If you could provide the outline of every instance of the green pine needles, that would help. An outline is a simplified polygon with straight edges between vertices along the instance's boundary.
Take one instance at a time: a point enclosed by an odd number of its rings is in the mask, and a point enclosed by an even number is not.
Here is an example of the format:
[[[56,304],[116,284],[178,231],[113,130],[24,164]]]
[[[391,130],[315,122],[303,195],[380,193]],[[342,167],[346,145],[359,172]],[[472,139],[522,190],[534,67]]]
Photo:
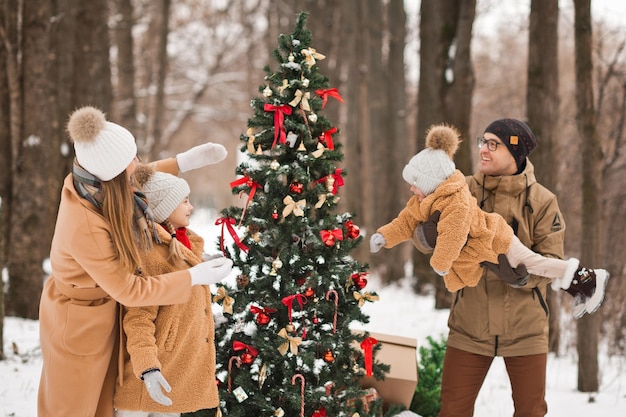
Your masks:
[[[380,347],[368,334],[351,332],[351,322],[367,323],[369,319],[361,310],[363,304],[377,300],[377,295],[366,290],[367,267],[348,255],[362,240],[352,214],[334,214],[346,173],[336,165],[343,159],[341,143],[336,139],[340,131],[324,115],[325,106],[341,105],[343,99],[320,72],[317,63],[325,57],[312,46],[310,32],[305,29],[306,13],[298,16],[294,33],[279,36],[279,47],[272,53],[278,67],[273,71],[267,66],[263,84],[259,88],[259,96],[251,101],[253,114],[248,121],[248,130],[240,137],[242,150],[249,157],[237,167],[231,185],[233,194],[242,196],[242,205],[224,208],[218,221],[223,231],[218,244],[239,270],[236,285],[220,285],[216,300],[225,307],[229,321],[216,329],[217,365],[222,413],[226,416],[277,416],[352,416],[356,411],[361,416],[381,416],[382,401],[362,402],[365,392],[358,381],[369,372],[377,379],[383,379],[390,366],[378,362],[375,356]]]
[[[444,357],[446,348],[446,339],[442,336],[439,341],[435,341],[432,337],[428,336],[426,340],[430,343],[428,347],[420,347],[419,352],[420,358],[418,368],[419,381],[409,409],[423,417],[436,417],[440,411],[441,405],[441,399],[440,399]]]

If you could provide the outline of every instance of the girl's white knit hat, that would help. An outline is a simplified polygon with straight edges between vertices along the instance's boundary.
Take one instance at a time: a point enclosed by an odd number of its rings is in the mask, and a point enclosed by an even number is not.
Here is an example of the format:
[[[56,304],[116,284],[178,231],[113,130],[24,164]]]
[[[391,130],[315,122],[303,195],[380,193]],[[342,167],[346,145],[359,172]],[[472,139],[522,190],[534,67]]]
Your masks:
[[[121,126],[106,120],[104,113],[96,108],[88,106],[78,109],[72,113],[68,122],[67,130],[74,145],[75,154],[78,164],[101,181],[109,181],[124,171],[130,164],[137,154],[137,148],[134,137],[128,130]]]
[[[402,175],[406,182],[417,187],[426,195],[430,194],[443,182],[453,174],[456,168],[453,159],[454,154],[458,148],[460,141],[460,133],[453,127],[445,125],[434,125],[428,130],[426,140],[426,148],[411,158],[408,164],[404,167]]]
[[[155,222],[162,223],[169,217],[190,193],[190,188],[188,184],[184,179],[167,173],[156,171],[149,165],[139,165],[135,172],[135,180],[147,199],[148,205],[153,215]]]

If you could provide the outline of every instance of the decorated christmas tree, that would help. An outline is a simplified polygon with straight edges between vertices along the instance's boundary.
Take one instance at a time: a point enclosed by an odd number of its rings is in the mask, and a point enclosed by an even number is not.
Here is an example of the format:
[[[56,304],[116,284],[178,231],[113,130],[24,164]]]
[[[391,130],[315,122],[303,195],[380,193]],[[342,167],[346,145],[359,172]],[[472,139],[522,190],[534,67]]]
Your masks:
[[[338,128],[323,115],[325,106],[340,105],[344,101],[336,88],[329,88],[328,79],[321,74],[316,62],[325,58],[311,46],[311,32],[305,29],[306,13],[301,13],[292,35],[279,35],[279,45],[272,55],[279,64],[274,72],[268,65],[259,96],[250,102],[254,113],[248,121],[247,133],[241,135],[242,149],[248,156],[237,168],[231,184],[233,194],[242,196],[242,206],[225,208],[216,223],[222,226],[219,246],[240,271],[234,286],[220,284],[215,300],[222,305],[229,321],[216,329],[218,383],[220,387],[221,411],[226,416],[308,416],[381,416],[382,401],[362,388],[359,381],[365,375],[381,380],[390,367],[375,360],[380,344],[366,332],[350,331],[351,322],[368,323],[368,318],[361,310],[363,304],[377,300],[377,294],[366,291],[367,266],[350,257],[350,251],[363,240],[352,214],[334,214],[345,174],[337,165],[343,157]]]

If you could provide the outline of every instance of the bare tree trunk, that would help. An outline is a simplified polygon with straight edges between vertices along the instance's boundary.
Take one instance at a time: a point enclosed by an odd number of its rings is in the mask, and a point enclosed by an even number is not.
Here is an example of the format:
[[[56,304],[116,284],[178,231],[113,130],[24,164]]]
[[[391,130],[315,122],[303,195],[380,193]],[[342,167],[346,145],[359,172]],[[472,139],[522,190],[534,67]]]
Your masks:
[[[54,142],[53,149],[67,149],[67,152],[53,152],[49,157],[54,160],[52,164],[53,171],[49,176],[54,179],[55,185],[50,187],[49,204],[49,225],[54,228],[60,197],[60,191],[63,179],[71,169],[73,158],[72,146],[65,129],[69,114],[77,107],[86,103],[95,104],[90,98],[76,100],[75,95],[75,89],[68,87],[81,82],[84,77],[76,77],[77,60],[75,58],[77,51],[81,51],[76,34],[79,23],[77,19],[79,14],[74,0],[57,0],[55,15],[51,28],[50,48],[53,52],[50,77],[52,78],[50,98],[55,107],[54,118],[52,122],[52,131],[50,140]],[[48,235],[51,239],[53,232],[52,228]]]
[[[444,108],[442,88],[444,77],[448,46],[441,44],[440,33],[441,26],[449,24],[441,18],[441,9],[445,4],[430,0],[421,1],[419,34],[420,38],[420,74],[418,86],[416,136],[416,151],[423,150],[426,131],[432,124],[444,121]],[[416,288],[417,292],[421,292],[425,285],[432,284],[435,289],[436,308],[446,308],[450,306],[452,299],[447,291],[443,282],[429,266],[429,257],[416,250],[413,253],[413,272],[417,279]],[[449,0],[444,3],[449,4]]]
[[[340,108],[341,132],[341,140],[345,148],[344,153],[345,157],[342,166],[348,174],[344,188],[345,197],[340,203],[345,210],[357,215],[357,224],[363,225],[366,217],[366,201],[368,197],[364,195],[366,173],[367,169],[365,165],[365,139],[367,132],[362,111],[360,97],[361,91],[366,90],[365,84],[367,75],[361,63],[361,59],[367,52],[367,46],[361,42],[363,27],[360,23],[360,10],[364,4],[359,0],[347,0],[342,2],[342,23],[340,27],[339,38],[343,39],[340,56],[338,63],[340,69],[339,90],[345,102]],[[360,259],[364,259],[369,251],[364,244],[355,250],[355,256]]]
[[[44,276],[42,266],[42,262],[49,252],[49,242],[41,238],[42,232],[46,231],[47,175],[39,174],[48,170],[49,143],[50,121],[47,105],[49,90],[49,80],[48,75],[50,68],[48,49],[48,23],[51,15],[50,4],[46,1],[24,2],[22,37],[23,41],[21,75],[24,85],[28,85],[29,89],[23,89],[23,105],[22,134],[13,138],[17,155],[12,164],[12,181],[11,216],[9,227],[10,251],[8,265],[10,284],[6,304],[7,314],[32,319],[38,319],[38,303]]]
[[[39,299],[44,279],[43,261],[48,257],[62,178],[66,174],[69,159],[59,151],[65,139],[64,128],[69,110],[88,103],[98,106],[107,111],[110,104],[110,75],[109,71],[106,0],[99,0],[75,5],[61,0],[54,4],[41,0],[23,2],[21,34],[22,44],[14,43],[16,56],[21,56],[21,62],[14,58],[6,62],[18,63],[10,68],[17,74],[10,76],[11,102],[10,106],[11,128],[11,197],[7,200],[10,205],[5,213],[10,213],[7,233],[9,243],[7,258],[10,285],[6,312],[33,320],[38,318]]]
[[[158,144],[155,150],[158,154],[162,149],[162,144],[160,140],[162,132],[162,127],[165,122],[164,118],[165,82],[167,74],[168,59],[167,54],[167,47],[169,28],[170,0],[161,0],[160,5],[160,26],[158,32],[159,36],[158,38],[156,66],[156,93],[154,99],[154,110],[151,129],[150,136],[154,137],[154,142]]]
[[[18,12],[16,2],[1,2],[0,8],[0,108],[7,110],[0,112],[0,172],[7,173],[12,171],[13,150],[12,135],[13,130],[19,128],[18,124],[13,122],[14,113],[20,108],[19,101],[17,38],[17,29],[16,25]],[[0,272],[7,268],[10,243],[10,237],[9,233],[11,201],[12,197],[12,184],[10,175],[2,175],[0,179]],[[0,277],[0,360],[5,358],[2,347],[4,346],[3,327],[5,314],[4,283]]]
[[[76,105],[92,104],[97,106],[107,113],[111,111],[112,94],[111,77],[109,58],[109,50],[110,46],[108,28],[109,11],[107,5],[107,0],[95,0],[88,2],[77,2],[76,31],[74,35],[76,40],[75,61],[73,89],[73,99]]]
[[[117,59],[117,88],[115,101],[116,107],[115,117],[119,124],[125,127],[132,132],[136,132],[136,115],[137,109],[135,93],[135,76],[134,53],[133,47],[134,41],[132,31],[134,25],[133,10],[131,0],[116,0],[118,20],[116,20],[115,31],[115,37],[118,54]]]
[[[529,34],[528,80],[527,89],[527,108],[528,122],[539,141],[540,145],[533,154],[535,173],[540,182],[553,192],[556,190],[557,165],[554,161],[554,139],[557,135],[560,102],[559,95],[558,66],[558,0],[533,0],[531,4]],[[548,303],[550,312],[549,321],[549,348],[551,352],[559,353],[560,327],[560,305],[558,295],[548,286]]]
[[[457,168],[467,175],[473,174],[472,159],[475,149],[475,142],[470,138],[471,104],[475,81],[471,57],[472,28],[475,17],[476,0],[457,0],[456,4],[458,16],[456,20],[454,38],[450,40],[449,50],[454,52],[449,52],[448,69],[449,74],[446,79],[444,115],[447,122],[452,124],[459,129],[464,139],[455,157],[455,163]]]
[[[392,173],[389,169],[389,163],[393,154],[393,139],[389,134],[389,112],[388,95],[384,91],[388,89],[388,74],[386,70],[386,60],[383,56],[383,39],[387,23],[383,6],[381,0],[367,0],[367,19],[362,21],[367,28],[366,39],[369,51],[368,56],[364,63],[367,67],[367,97],[361,97],[367,104],[368,112],[365,118],[367,122],[368,138],[366,145],[369,155],[365,162],[369,172],[366,181],[366,195],[370,196],[370,203],[366,225],[373,231],[378,227],[390,221],[398,213],[389,211],[389,203],[394,201],[397,195],[393,195],[391,183],[397,183],[401,180],[401,176],[392,177]],[[388,250],[384,250],[370,257],[370,262],[372,269],[378,272],[384,282],[391,278],[390,269],[397,261],[401,246]]]
[[[154,113],[152,95],[150,92],[154,90],[155,76],[155,68],[157,61],[157,45],[159,29],[159,8],[157,2],[151,2],[144,5],[142,11],[145,15],[144,19],[148,21],[148,25],[147,32],[139,43],[139,55],[137,58],[137,77],[136,81],[140,99],[136,102],[138,107],[137,112],[144,115],[143,119],[137,125],[137,130],[135,135],[138,141],[138,147],[142,154],[148,152],[154,147],[155,138],[152,133]]]
[[[426,130],[433,124],[444,122],[451,123],[460,129],[464,137],[468,137],[471,112],[471,98],[474,82],[470,50],[472,27],[475,14],[475,0],[425,0],[421,2],[420,17],[420,73],[418,99],[417,134],[416,142],[418,150],[423,149]],[[425,282],[433,282],[436,290],[436,308],[448,308],[452,300],[451,294],[447,292],[442,280],[433,272],[428,263],[428,257],[414,250],[413,262],[415,275]],[[455,160],[459,163],[459,168],[469,174],[471,170],[470,140],[465,140]]]
[[[581,149],[583,182],[582,187],[582,224],[581,263],[585,265],[598,265],[600,260],[600,241],[599,236],[601,217],[601,207],[602,153],[601,142],[597,134],[593,95],[592,29],[590,0],[574,0],[575,14],[575,31],[577,127],[582,141]],[[583,392],[595,392],[599,389],[598,364],[598,345],[600,321],[600,314],[587,314],[577,321],[578,380],[578,389]]]
[[[406,150],[410,149],[406,113],[406,92],[404,51],[406,35],[406,16],[403,0],[390,0],[388,6],[389,54],[387,61],[387,81],[388,85],[385,89],[388,93],[388,125],[386,129],[385,145],[388,150],[385,163],[385,172],[389,174],[385,182],[379,183],[379,187],[386,188],[388,199],[384,199],[380,217],[384,223],[396,216],[405,205],[407,196],[407,185],[402,179],[403,162],[408,162],[407,158],[410,154]],[[410,251],[415,250],[409,242],[401,245],[392,251],[386,253],[387,257],[388,271],[387,278],[393,281],[405,276],[404,267],[409,258]]]

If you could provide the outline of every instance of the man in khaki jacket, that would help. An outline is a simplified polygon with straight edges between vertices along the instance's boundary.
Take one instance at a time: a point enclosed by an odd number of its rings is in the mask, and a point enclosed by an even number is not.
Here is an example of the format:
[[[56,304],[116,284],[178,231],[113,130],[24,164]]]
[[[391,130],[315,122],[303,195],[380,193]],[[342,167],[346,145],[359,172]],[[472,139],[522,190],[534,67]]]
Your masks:
[[[546,298],[548,281],[544,278],[531,276],[524,286],[510,285],[487,268],[477,287],[467,287],[455,292],[448,321],[449,333],[443,368],[440,417],[473,416],[475,401],[494,357],[503,356],[511,384],[516,417],[542,417],[548,412],[545,397],[546,367],[548,347],[548,312]],[[536,181],[532,164],[526,158],[536,145],[534,134],[523,122],[513,119],[499,119],[490,124],[479,142],[479,170],[475,175],[466,177],[470,190],[484,211],[498,213],[504,217],[522,242],[534,251],[549,257],[563,258],[565,225],[555,195]],[[423,250],[416,237],[414,241],[419,250]],[[514,278],[516,271],[509,268],[509,272]],[[519,282],[525,282],[526,277],[519,276]],[[426,231],[417,229],[416,236]]]

